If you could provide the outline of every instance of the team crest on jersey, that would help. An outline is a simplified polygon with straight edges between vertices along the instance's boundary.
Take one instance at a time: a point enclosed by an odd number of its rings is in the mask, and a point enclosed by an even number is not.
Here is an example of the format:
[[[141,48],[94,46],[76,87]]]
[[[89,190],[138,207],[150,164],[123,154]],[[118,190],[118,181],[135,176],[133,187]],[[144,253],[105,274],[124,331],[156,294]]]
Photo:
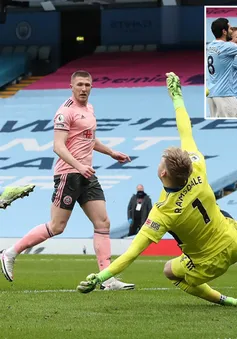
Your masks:
[[[190,158],[192,162],[196,162],[200,160],[199,156],[197,154],[193,153],[189,153]]]
[[[83,138],[88,139],[95,139],[95,131],[91,130],[85,130],[83,133]]]
[[[145,225],[150,228],[156,231],[158,231],[160,227],[161,226],[157,223],[149,219],[147,219]]]
[[[70,205],[72,202],[72,198],[69,196],[65,196],[63,199],[64,204],[66,205]]]
[[[63,123],[65,119],[63,114],[59,114],[57,117],[56,122],[59,123]]]

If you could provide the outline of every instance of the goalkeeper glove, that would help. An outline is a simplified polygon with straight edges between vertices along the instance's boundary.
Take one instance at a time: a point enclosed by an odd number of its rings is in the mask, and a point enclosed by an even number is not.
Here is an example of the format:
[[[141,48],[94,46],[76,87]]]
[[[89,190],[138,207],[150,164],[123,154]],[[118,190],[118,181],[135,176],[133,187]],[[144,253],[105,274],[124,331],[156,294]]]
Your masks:
[[[180,80],[178,76],[175,73],[171,72],[170,73],[166,73],[167,78],[166,81],[167,86],[168,90],[170,96],[173,100],[178,98],[182,98],[182,93]]]
[[[96,287],[96,285],[100,283],[100,281],[97,274],[92,273],[86,277],[86,281],[81,281],[79,285],[77,286],[77,290],[80,292],[85,294],[90,292],[94,290]]]

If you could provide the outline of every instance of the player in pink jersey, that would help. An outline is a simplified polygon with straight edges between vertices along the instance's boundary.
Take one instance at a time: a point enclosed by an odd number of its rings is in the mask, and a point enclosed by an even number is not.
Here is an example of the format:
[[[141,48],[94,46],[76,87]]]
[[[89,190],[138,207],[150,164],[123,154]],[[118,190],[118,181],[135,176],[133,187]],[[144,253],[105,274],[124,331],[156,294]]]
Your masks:
[[[109,232],[110,228],[110,223],[106,209],[104,193],[95,175],[95,171],[92,166],[92,155],[94,150],[110,156],[114,159],[122,163],[130,160],[129,156],[120,152],[115,151],[102,144],[95,136],[96,128],[96,120],[93,108],[88,102],[89,97],[92,86],[92,77],[87,71],[77,71],[72,75],[71,80],[72,96],[60,107],[55,116],[54,123],[54,151],[59,157],[54,170],[54,190],[52,198],[51,215],[51,221],[37,226],[34,228],[13,246],[3,251],[1,257],[2,270],[7,280],[13,281],[13,269],[15,258],[23,251],[44,241],[49,238],[59,234],[63,232],[66,226],[76,202],[78,202],[83,210],[94,226],[94,247],[97,258],[99,269],[102,270],[109,266],[110,262],[111,252]],[[112,278],[100,285],[102,289],[109,290],[134,289],[135,285],[124,283],[114,278]]]

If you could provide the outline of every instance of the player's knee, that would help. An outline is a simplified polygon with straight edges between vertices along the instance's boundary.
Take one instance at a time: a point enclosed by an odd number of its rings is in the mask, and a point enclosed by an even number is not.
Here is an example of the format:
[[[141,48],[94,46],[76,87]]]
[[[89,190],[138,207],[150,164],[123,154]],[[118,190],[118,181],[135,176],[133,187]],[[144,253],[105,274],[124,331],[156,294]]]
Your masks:
[[[97,230],[102,229],[107,229],[109,232],[110,228],[110,221],[108,217],[109,216],[106,216],[102,218],[97,220],[94,224],[94,228]]]
[[[52,220],[50,223],[50,228],[53,234],[54,235],[58,235],[62,233],[63,233],[64,230],[67,224],[67,221],[61,220],[60,221]]]
[[[175,278],[172,271],[171,264],[171,260],[167,261],[169,262],[165,262],[167,263],[165,264],[163,272],[164,274],[168,279],[173,280]]]

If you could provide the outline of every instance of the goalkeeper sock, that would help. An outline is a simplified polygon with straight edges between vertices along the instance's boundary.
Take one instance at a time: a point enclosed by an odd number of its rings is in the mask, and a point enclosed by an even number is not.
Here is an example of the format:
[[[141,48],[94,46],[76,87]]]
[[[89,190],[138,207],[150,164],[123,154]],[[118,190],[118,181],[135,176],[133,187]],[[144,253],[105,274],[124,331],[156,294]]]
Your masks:
[[[237,299],[230,297],[226,297],[228,296],[221,295],[221,298],[219,303],[222,305],[227,306],[237,306]]]
[[[221,293],[213,289],[207,284],[206,283],[198,286],[193,287],[189,285],[183,280],[172,280],[173,284],[178,287],[182,290],[191,295],[196,296],[205,300],[225,306],[237,306],[237,299],[234,298],[221,295]]]
[[[106,281],[112,277],[113,277],[112,273],[107,269],[105,269],[103,270],[97,274],[97,278],[99,283],[104,283],[102,282]]]
[[[214,290],[208,285],[206,283],[195,287],[188,285],[186,281],[184,280],[172,280],[172,283],[177,287],[189,294],[201,298],[210,302],[224,304],[225,302],[227,303],[226,299],[225,298],[227,297],[222,296],[219,292]]]

